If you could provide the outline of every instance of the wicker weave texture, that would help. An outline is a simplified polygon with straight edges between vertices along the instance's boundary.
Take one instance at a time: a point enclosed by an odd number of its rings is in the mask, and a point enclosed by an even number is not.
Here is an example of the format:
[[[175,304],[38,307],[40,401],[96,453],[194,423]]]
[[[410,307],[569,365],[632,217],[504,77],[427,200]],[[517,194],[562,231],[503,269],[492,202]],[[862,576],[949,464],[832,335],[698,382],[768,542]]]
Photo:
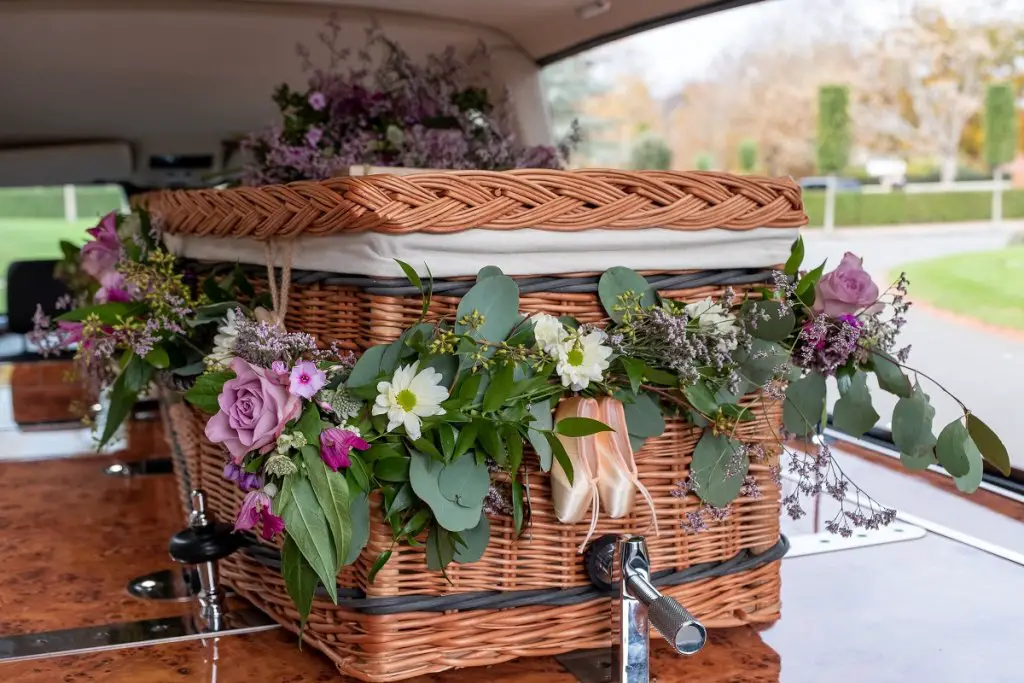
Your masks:
[[[710,172],[587,170],[562,171],[528,169],[500,172],[466,171],[336,178],[318,182],[306,181],[267,187],[155,192],[135,199],[148,209],[169,234],[266,239],[374,232],[399,235],[416,232],[448,234],[470,229],[511,230],[528,228],[557,231],[578,231],[598,228],[630,230],[656,227],[681,230],[716,228],[747,230],[760,227],[792,228],[807,224],[799,186],[792,179],[775,179]]]

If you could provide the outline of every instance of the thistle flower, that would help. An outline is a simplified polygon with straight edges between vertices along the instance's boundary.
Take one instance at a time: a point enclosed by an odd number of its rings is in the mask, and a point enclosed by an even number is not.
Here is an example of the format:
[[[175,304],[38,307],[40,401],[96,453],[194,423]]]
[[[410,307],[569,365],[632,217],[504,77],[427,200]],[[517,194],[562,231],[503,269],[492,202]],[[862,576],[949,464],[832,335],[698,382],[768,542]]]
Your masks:
[[[298,469],[294,462],[287,456],[276,453],[269,457],[264,465],[264,472],[269,476],[273,476],[283,478],[295,473]]]

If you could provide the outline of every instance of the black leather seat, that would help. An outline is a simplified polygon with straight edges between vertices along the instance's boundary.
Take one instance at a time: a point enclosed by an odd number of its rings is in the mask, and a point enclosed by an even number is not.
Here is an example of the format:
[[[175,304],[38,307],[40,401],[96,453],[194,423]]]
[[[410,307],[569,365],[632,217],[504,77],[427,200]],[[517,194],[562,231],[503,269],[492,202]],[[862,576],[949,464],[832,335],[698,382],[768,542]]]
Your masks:
[[[34,315],[38,303],[46,314],[52,317],[59,314],[56,305],[58,300],[68,292],[66,285],[53,276],[57,260],[42,260],[18,261],[11,263],[6,275],[6,289],[8,309],[6,329],[0,330],[0,362],[30,362],[44,358],[26,342],[25,336],[34,329]]]

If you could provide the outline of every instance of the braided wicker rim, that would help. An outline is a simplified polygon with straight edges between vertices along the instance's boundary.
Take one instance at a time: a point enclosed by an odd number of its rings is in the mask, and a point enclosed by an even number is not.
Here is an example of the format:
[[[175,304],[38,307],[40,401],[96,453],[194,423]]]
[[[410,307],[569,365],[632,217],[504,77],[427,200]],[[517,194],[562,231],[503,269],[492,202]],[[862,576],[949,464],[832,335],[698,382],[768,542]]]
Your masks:
[[[718,228],[743,231],[760,227],[793,228],[807,224],[799,185],[792,180],[707,172],[629,171],[596,169],[565,171],[527,169],[508,171],[457,171],[404,175],[380,175],[345,177],[270,186],[157,192],[139,196],[134,200],[158,218],[167,233],[186,235],[264,239],[374,232],[397,235],[417,232],[447,234],[478,228],[493,230],[535,229],[568,232],[599,228],[629,230],[648,228],[691,230]]]

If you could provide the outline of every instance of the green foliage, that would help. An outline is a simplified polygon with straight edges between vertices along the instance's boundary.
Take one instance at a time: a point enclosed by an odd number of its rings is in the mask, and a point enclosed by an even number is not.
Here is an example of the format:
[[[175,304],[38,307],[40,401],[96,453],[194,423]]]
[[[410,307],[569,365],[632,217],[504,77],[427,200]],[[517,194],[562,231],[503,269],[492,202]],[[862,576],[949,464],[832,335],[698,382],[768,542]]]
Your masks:
[[[742,308],[743,319],[745,324],[753,337],[768,341],[782,341],[788,338],[793,331],[796,321],[792,308],[775,301],[747,301]]]
[[[1016,93],[1012,85],[1004,83],[988,84],[985,105],[985,160],[992,168],[1012,161],[1016,156],[1019,132],[1019,121],[1016,106]]]
[[[317,574],[301,552],[295,542],[290,536],[286,536],[284,542],[281,553],[281,569],[286,589],[296,608],[299,613],[301,625],[303,628],[311,610],[312,602],[318,582]]]
[[[588,418],[578,417],[566,417],[556,423],[554,429],[555,433],[563,436],[579,438],[602,432],[613,431],[610,427],[600,421]]]
[[[967,416],[967,428],[971,438],[978,448],[986,461],[998,470],[1005,476],[1011,476],[1012,464],[1005,446],[999,438],[989,426],[972,413]]]
[[[967,476],[973,468],[981,468],[982,457],[964,425],[958,419],[947,425],[940,433],[936,442],[935,451],[939,464],[952,476],[958,478]]]
[[[213,414],[219,411],[218,398],[223,389],[224,382],[235,377],[235,372],[226,371],[224,372],[209,372],[199,376],[184,396],[185,400],[207,413]]]
[[[473,528],[460,533],[462,544],[457,544],[454,556],[454,561],[463,564],[475,562],[481,559],[489,544],[490,536],[490,526],[486,514],[481,514],[479,523]]]
[[[892,417],[892,429],[893,441],[900,453],[905,466],[909,469],[923,469],[935,462],[934,449],[936,441],[932,431],[935,409],[930,403],[928,395],[917,385],[909,396],[901,398],[895,406]]]
[[[696,158],[694,162],[695,168],[699,171],[709,171],[713,170],[714,164],[714,160],[711,154],[707,153],[701,153]]]
[[[874,194],[866,194],[858,192],[840,192],[836,194],[835,224],[845,227],[878,226],[908,224],[986,221],[991,219],[992,194],[985,192],[961,192],[952,191],[920,193],[897,192]],[[823,226],[825,198],[822,191],[806,191],[803,196],[811,228]],[[1024,189],[1006,189],[1003,194],[1003,216],[1008,219],[1024,219]]]
[[[622,307],[620,298],[629,291],[640,296],[640,305],[644,307],[654,305],[656,298],[655,293],[645,278],[629,268],[621,267],[614,267],[604,272],[599,280],[598,289],[599,297],[606,312],[611,319],[616,322],[621,322],[623,315]]]
[[[292,480],[290,504],[286,505],[281,512],[288,534],[321,581],[333,601],[337,603],[337,589],[336,576],[339,566],[338,556],[345,556],[337,551],[325,513],[309,479],[293,475]]]
[[[820,173],[835,174],[840,172],[848,166],[852,135],[849,111],[849,90],[846,86],[826,85],[820,88],[818,102],[819,106],[817,136],[817,165]]]
[[[716,435],[709,431],[705,431],[694,451],[691,467],[695,493],[705,502],[716,507],[724,507],[734,500],[739,493],[749,467],[749,460],[740,443],[724,435]]]
[[[468,493],[460,494],[458,502],[448,498],[442,491],[440,481],[442,474],[446,467],[443,463],[414,450],[410,452],[411,460],[409,475],[410,482],[416,495],[430,507],[438,524],[449,531],[464,531],[477,525],[482,507],[483,498],[486,493],[486,486],[478,498],[471,498]],[[485,478],[487,466],[481,465]],[[472,454],[467,453],[463,458],[468,457],[472,459]],[[455,492],[449,490],[449,494],[454,496]]]
[[[672,162],[672,152],[666,143],[660,137],[646,135],[635,142],[631,151],[630,162],[630,167],[635,170],[670,170]]]
[[[871,429],[878,421],[879,415],[872,405],[871,397],[867,385],[867,374],[859,370],[852,377],[844,376],[837,379],[841,396],[834,407],[833,416],[834,426],[841,431],[855,437],[859,437]]]
[[[811,372],[802,378],[790,383],[786,393],[786,397],[783,409],[783,417],[785,429],[799,436],[805,436],[815,433],[817,425],[821,419],[825,407],[826,395],[826,384],[823,376],[815,372]]]
[[[739,146],[739,166],[743,173],[750,174],[756,170],[758,159],[758,147],[756,141],[747,139],[741,142]]]

